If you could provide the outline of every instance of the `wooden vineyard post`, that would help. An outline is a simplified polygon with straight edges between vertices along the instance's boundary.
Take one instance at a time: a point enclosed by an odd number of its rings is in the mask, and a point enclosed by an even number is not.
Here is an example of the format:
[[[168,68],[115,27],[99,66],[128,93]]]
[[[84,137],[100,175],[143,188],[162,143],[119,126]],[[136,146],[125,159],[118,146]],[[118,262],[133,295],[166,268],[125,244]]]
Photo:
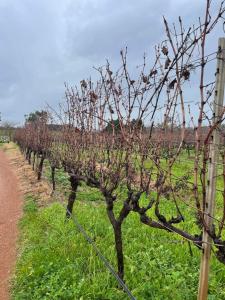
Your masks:
[[[212,219],[210,216],[214,216],[215,199],[216,191],[216,184],[217,164],[218,154],[219,134],[217,129],[213,131],[210,141],[208,175],[207,195],[206,196],[205,213],[204,218],[205,224],[210,231],[212,228]],[[214,103],[213,106],[213,125],[217,122],[222,110],[223,104],[224,95],[225,77],[225,38],[219,38],[219,45],[217,60],[216,82]],[[212,240],[204,225],[203,234],[202,255],[201,262],[199,283],[198,300],[207,300],[208,290],[209,268],[210,262],[211,246]]]

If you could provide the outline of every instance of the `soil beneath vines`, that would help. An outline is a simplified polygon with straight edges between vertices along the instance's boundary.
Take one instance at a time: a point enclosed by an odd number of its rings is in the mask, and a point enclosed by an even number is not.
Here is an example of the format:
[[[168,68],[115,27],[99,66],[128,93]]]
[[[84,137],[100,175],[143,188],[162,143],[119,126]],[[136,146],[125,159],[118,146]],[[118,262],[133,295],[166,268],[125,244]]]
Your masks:
[[[23,202],[22,200],[26,195],[31,194],[37,197],[39,206],[45,205],[50,202],[51,196],[51,190],[46,182],[42,181],[37,181],[35,172],[33,171],[31,167],[26,161],[14,144],[10,143],[11,144],[5,144],[3,148],[0,148],[0,300],[10,300],[10,279],[13,273],[18,252],[17,250],[18,228],[18,222],[22,214],[22,206]]]

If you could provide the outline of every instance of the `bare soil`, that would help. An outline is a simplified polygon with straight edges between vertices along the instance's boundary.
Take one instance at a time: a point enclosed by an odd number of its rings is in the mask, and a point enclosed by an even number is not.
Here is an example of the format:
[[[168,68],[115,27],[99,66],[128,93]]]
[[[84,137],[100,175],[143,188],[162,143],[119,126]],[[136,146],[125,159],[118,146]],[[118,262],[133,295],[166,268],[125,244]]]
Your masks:
[[[6,144],[3,148],[0,148],[0,300],[10,300],[10,280],[15,265],[17,254],[18,222],[22,214],[22,199],[27,194],[31,194],[37,196],[39,200],[39,205],[46,205],[51,200],[51,190],[48,184],[43,181],[37,181],[36,175],[29,164],[25,160],[18,148],[13,144]]]
[[[17,226],[18,221],[21,215],[22,207],[22,198],[20,193],[19,188],[18,180],[10,164],[10,162],[5,153],[0,148],[0,300],[9,300],[9,281],[13,268],[16,258],[16,243],[18,231]]]

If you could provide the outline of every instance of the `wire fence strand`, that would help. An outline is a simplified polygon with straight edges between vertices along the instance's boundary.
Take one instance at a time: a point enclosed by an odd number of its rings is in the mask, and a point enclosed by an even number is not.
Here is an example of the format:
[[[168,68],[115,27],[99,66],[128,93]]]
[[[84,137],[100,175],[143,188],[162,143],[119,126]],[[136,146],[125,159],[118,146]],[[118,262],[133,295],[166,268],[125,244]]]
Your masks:
[[[57,191],[54,191],[54,198],[59,200],[59,203],[63,206],[78,230],[83,236],[88,243],[92,246],[99,258],[104,264],[106,268],[107,268],[117,281],[129,298],[133,300],[136,300],[132,293],[128,287],[125,283],[118,275],[110,263],[101,252],[97,246],[94,241],[88,234],[85,230],[84,228],[79,222],[75,214],[71,214],[71,213],[63,203],[62,194]],[[43,176],[43,177],[49,186],[50,188],[49,180],[48,178]]]

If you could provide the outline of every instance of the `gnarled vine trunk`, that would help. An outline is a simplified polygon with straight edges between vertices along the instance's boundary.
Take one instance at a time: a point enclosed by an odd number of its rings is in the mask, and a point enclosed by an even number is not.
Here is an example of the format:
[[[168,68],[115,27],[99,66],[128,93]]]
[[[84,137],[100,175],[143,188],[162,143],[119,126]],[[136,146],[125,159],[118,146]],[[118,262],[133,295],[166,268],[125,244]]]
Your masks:
[[[38,178],[38,180],[41,180],[42,173],[44,161],[45,160],[45,156],[43,155],[42,155],[39,163],[37,172]]]
[[[113,227],[114,230],[115,246],[117,257],[118,275],[123,281],[124,277],[124,260],[123,249],[122,232],[122,225],[117,222],[116,226]]]
[[[51,173],[52,187],[53,192],[54,192],[56,188],[55,175],[55,166],[51,166]]]
[[[70,176],[70,180],[69,178],[71,185],[71,190],[68,200],[66,215],[67,218],[70,218],[72,214],[74,202],[75,202],[77,189],[79,184],[79,182],[74,176]]]

